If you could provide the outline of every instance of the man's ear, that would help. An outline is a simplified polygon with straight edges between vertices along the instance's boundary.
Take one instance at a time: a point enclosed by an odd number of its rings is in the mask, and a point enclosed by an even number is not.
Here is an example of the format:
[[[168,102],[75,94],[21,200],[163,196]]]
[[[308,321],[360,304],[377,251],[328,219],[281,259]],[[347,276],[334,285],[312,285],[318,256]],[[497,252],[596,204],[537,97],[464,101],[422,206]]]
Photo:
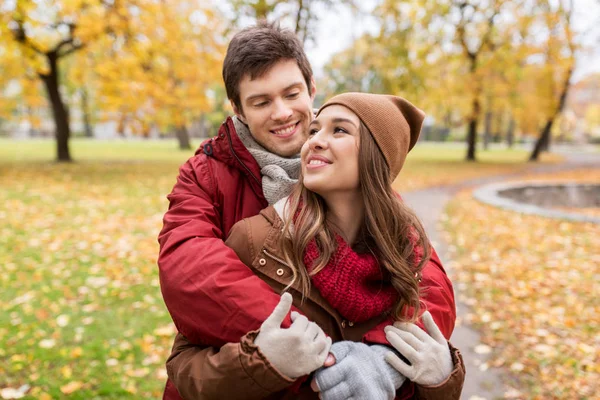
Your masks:
[[[311,78],[311,86],[309,90],[311,99],[314,100],[316,93],[316,83],[313,75]]]
[[[235,114],[240,121],[247,125],[247,123],[244,116],[242,112],[236,105],[233,100],[230,100],[230,103],[232,107]]]

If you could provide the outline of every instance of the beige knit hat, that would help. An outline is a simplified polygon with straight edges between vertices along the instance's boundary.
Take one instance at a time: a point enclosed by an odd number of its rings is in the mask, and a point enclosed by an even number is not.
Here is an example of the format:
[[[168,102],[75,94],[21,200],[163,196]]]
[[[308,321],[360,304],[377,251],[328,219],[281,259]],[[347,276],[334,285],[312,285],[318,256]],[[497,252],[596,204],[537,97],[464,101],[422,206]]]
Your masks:
[[[355,113],[369,130],[382,153],[389,167],[393,180],[397,177],[405,161],[408,152],[414,147],[420,134],[421,128],[425,115],[422,111],[406,100],[396,96],[365,93],[349,92],[335,96],[326,102],[317,113],[317,117],[323,109],[332,105],[343,105]]]

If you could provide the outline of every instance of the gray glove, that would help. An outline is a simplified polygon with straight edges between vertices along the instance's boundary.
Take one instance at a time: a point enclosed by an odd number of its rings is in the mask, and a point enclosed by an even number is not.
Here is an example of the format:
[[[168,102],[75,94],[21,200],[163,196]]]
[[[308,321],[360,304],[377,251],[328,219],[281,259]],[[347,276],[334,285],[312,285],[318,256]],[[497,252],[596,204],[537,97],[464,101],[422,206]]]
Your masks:
[[[406,378],[385,362],[384,357],[392,349],[382,345],[367,345],[363,343],[348,341],[333,343],[330,352],[337,358],[334,365],[318,370],[315,374],[315,381],[322,400],[339,400],[356,399],[383,400],[394,399],[396,390],[402,385]]]
[[[386,337],[396,350],[404,356],[412,365],[407,364],[391,351],[386,354],[385,359],[398,371],[412,381],[420,385],[427,386],[438,385],[447,379],[453,371],[454,367],[449,347],[447,341],[435,323],[430,313],[426,311],[422,316],[422,320],[429,334],[414,324],[409,323],[397,322],[392,326],[385,327]]]
[[[264,321],[256,338],[255,343],[274,368],[284,375],[293,379],[309,374],[322,366],[328,354],[332,341],[315,322],[311,322],[305,317],[296,312],[291,312],[292,325],[287,329],[281,328],[281,324],[290,310],[292,303],[292,296],[288,293],[284,293],[279,303],[275,308],[272,314]]]

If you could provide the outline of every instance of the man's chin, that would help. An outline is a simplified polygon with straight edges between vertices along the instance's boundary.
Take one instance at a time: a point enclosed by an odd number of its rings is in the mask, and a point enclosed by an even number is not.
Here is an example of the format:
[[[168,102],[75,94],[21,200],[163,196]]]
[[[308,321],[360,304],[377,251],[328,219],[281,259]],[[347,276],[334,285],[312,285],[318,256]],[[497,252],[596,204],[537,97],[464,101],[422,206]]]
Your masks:
[[[286,146],[271,146],[271,149],[267,149],[271,152],[279,156],[287,158],[299,155],[300,151],[302,147],[302,144],[295,146],[290,145]]]

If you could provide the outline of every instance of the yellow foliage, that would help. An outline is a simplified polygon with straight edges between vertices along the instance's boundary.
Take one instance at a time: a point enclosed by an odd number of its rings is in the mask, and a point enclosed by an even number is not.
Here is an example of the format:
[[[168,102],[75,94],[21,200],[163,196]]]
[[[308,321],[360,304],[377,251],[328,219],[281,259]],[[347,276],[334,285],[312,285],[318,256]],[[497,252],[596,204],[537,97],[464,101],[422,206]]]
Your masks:
[[[591,104],[586,108],[585,115],[585,119],[586,129],[590,132],[600,131],[600,104]]]
[[[224,31],[223,17],[200,0],[172,3],[149,0],[131,0],[111,3],[98,0],[64,0],[60,1],[20,2],[3,9],[0,15],[0,34],[10,40],[0,46],[0,83],[4,84],[15,79],[20,79],[21,99],[30,107],[37,108],[43,104],[40,87],[30,79],[49,72],[45,53],[54,50],[63,53],[80,46],[70,57],[64,57],[60,60],[62,84],[68,87],[67,93],[76,93],[80,87],[93,95],[94,108],[103,110],[105,115],[126,115],[126,120],[136,121],[145,126],[157,125],[161,129],[176,125],[184,125],[212,106],[206,95],[209,86],[220,83],[220,69],[224,53],[224,44],[220,41]],[[16,21],[22,21],[27,38],[25,43],[18,43],[14,34],[7,27],[19,26]],[[3,99],[0,103],[0,113],[7,116],[14,107],[14,103]],[[141,132],[150,128],[135,128]]]
[[[198,2],[190,4],[180,4],[176,7],[162,3],[158,4],[147,3],[140,11],[139,18],[129,20],[129,27],[138,34],[136,38],[124,43],[120,48],[112,49],[109,57],[99,58],[96,70],[100,79],[98,88],[101,98],[101,109],[127,115],[131,121],[137,120],[156,125],[162,130],[174,126],[184,125],[211,107],[206,94],[209,87],[219,82],[224,48],[217,40],[224,28],[215,12]],[[203,25],[195,24],[189,16],[193,12],[196,16],[203,14]]]

